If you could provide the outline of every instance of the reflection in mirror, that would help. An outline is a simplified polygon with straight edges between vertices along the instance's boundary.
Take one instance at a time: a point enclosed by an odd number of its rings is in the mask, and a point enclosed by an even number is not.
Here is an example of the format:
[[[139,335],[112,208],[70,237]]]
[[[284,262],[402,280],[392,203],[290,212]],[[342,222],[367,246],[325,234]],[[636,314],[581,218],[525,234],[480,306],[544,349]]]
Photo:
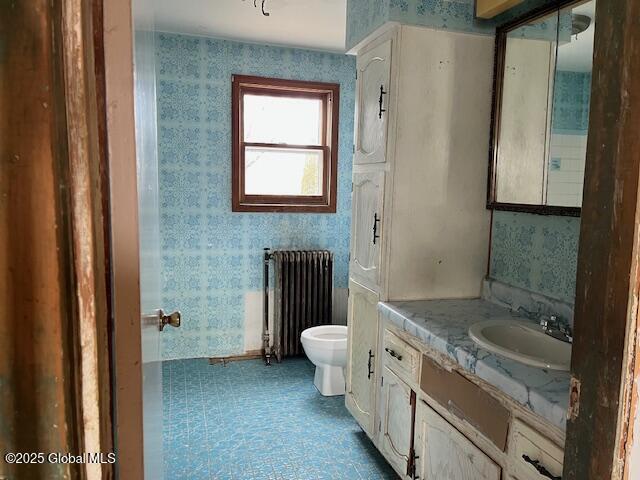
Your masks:
[[[555,45],[557,30],[557,11],[552,14],[539,18],[508,32],[506,40],[502,87],[502,99],[498,137],[497,180],[496,184],[498,201],[505,203],[541,204],[543,200],[543,184],[545,168],[545,157],[551,87],[550,74],[555,58]]]
[[[581,204],[587,138],[594,34],[595,0],[575,1],[562,9],[550,8],[524,19],[519,19],[498,29],[497,36],[497,53],[492,155],[491,160],[491,188],[489,194],[489,206],[495,208],[556,214],[578,215]]]
[[[587,140],[594,34],[595,0],[584,3],[572,5],[561,10],[559,15],[558,44],[554,86],[550,152],[548,163],[546,205],[581,207],[582,201],[582,193]]]

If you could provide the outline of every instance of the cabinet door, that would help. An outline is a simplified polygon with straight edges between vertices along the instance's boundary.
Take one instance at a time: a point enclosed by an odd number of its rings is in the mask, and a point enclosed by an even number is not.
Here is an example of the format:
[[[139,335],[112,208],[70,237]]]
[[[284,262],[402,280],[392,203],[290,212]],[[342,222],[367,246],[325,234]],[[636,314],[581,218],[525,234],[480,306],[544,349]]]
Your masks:
[[[546,178],[545,171],[548,155],[548,144],[550,121],[549,104],[553,74],[549,69],[555,67],[555,47],[550,41],[525,38],[516,38],[510,37],[506,43],[505,64],[501,95],[500,123],[496,167],[496,201],[506,203],[543,204]]]
[[[353,174],[352,214],[351,267],[351,274],[368,287],[376,290],[379,282],[380,247],[382,231],[382,217],[384,189],[384,172],[380,171]]]
[[[411,388],[396,376],[389,368],[385,366],[382,373],[381,418],[381,429],[380,433],[381,447],[384,456],[400,475],[406,476],[411,446],[412,421],[413,417],[412,413],[413,407]]]
[[[387,130],[389,109],[389,101],[392,40],[390,39],[357,58],[357,95],[355,149],[354,164],[363,164],[382,163],[386,161]]]
[[[377,342],[378,320],[377,304],[378,300],[377,294],[361,286],[354,282],[350,282],[349,291],[348,320],[348,353],[345,402],[348,409],[363,429],[369,436],[373,436],[373,430],[375,406],[375,388],[376,382],[375,365]]]
[[[451,425],[433,410],[423,401],[418,401],[416,416],[415,442],[416,456],[416,475],[422,480],[499,480],[501,475],[501,468]]]

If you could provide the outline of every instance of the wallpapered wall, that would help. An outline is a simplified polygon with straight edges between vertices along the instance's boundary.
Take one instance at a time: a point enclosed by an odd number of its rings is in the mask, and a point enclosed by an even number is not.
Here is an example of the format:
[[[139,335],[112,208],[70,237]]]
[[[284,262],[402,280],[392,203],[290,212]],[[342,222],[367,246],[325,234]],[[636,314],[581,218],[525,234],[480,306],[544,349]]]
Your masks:
[[[486,33],[493,33],[493,22],[474,19],[474,0],[458,0],[454,1],[440,0],[383,0],[372,2],[368,0],[347,0],[347,47],[351,48],[382,24],[388,21],[395,21],[406,24],[423,25],[437,28]]]
[[[546,216],[523,213],[494,211],[491,253],[490,276],[503,282],[522,288],[542,293],[551,297],[574,303],[580,218],[572,217]]]
[[[591,72],[584,72],[560,71],[556,72],[554,89],[553,108],[553,133],[574,134],[586,135],[588,129],[590,96],[591,92]]]
[[[156,36],[157,79],[162,268],[163,272],[163,305],[165,309],[181,309],[183,316],[183,327],[163,332],[163,359],[203,357],[241,353],[245,351],[245,337],[249,321],[258,330],[261,320],[262,248],[328,248],[335,253],[335,288],[347,288],[351,201],[350,195],[355,83],[355,57],[288,48],[279,48],[204,38],[161,33]],[[338,205],[337,214],[272,214],[231,212],[231,74],[243,74],[341,83],[340,108]]]
[[[347,0],[347,37],[346,42],[347,48],[351,48],[384,23],[388,21],[396,21],[404,24],[421,25],[441,29],[484,34],[493,34],[497,25],[539,6],[552,2],[554,0],[528,0],[491,20],[486,20],[475,18],[475,0]]]

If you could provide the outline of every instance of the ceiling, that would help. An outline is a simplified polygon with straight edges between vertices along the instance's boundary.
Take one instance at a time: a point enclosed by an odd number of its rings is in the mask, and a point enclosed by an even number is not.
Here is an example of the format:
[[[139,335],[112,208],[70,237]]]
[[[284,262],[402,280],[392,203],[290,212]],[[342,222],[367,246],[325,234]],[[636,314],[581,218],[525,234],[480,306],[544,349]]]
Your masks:
[[[267,17],[262,15],[261,8],[262,0],[257,0],[257,8],[254,8],[254,0],[154,0],[156,29],[160,31],[209,36],[234,40],[339,52],[344,52],[346,31],[346,0],[265,0],[265,10],[271,14]]]

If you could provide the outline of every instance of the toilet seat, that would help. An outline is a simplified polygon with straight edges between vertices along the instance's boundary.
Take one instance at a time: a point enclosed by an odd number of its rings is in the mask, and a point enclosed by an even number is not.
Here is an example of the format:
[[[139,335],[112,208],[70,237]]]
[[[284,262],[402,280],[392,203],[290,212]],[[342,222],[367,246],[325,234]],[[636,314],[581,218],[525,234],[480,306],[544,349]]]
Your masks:
[[[324,325],[320,326],[312,327],[303,331],[301,335],[301,341],[307,344],[313,348],[340,350],[346,350],[347,346],[347,327],[340,325]]]

